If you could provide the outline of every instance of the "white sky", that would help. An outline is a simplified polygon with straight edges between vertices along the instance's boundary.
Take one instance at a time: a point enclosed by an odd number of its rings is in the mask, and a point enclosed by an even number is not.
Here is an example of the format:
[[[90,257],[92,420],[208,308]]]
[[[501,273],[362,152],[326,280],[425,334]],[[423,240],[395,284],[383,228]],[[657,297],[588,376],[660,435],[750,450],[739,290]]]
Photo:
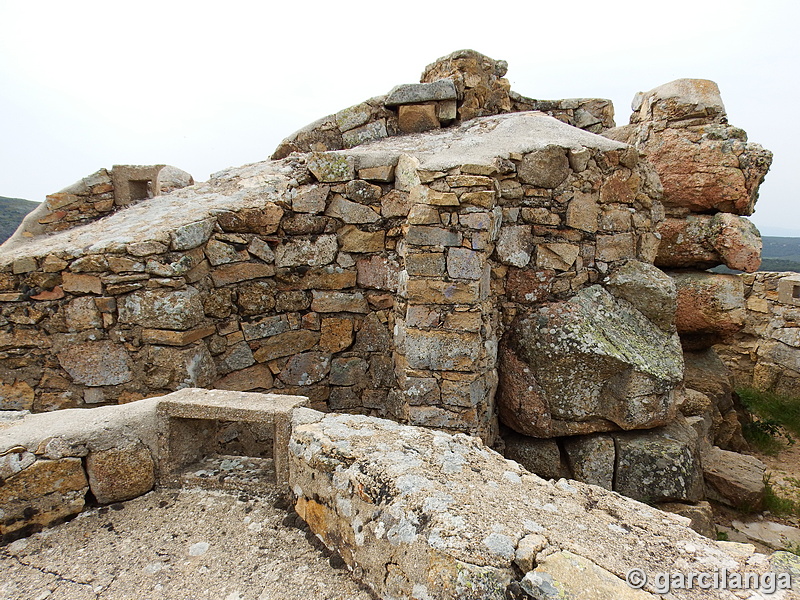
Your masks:
[[[470,48],[509,63],[508,77],[515,91],[534,98],[603,97],[614,100],[617,124],[627,123],[633,95],[680,77],[710,78],[719,84],[731,123],[776,154],[753,219],[765,234],[800,234],[800,201],[793,185],[800,158],[800,121],[795,103],[800,96],[800,52],[797,40],[800,6],[796,0],[644,1],[499,2],[360,2],[151,1],[119,2],[80,0],[0,0],[0,195],[38,200],[101,168],[119,164],[171,164],[190,172],[199,181],[224,168],[267,159],[282,138],[313,120],[389,90],[395,84],[416,82],[426,64],[457,49]]]

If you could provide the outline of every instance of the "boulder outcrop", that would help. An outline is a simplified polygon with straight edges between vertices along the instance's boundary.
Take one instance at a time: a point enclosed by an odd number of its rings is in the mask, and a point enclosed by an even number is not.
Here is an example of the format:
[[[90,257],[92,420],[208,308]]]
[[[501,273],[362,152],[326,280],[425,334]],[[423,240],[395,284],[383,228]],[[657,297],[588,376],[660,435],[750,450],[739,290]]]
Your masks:
[[[653,598],[657,590],[653,574],[678,570],[766,571],[771,563],[758,555],[734,553],[687,528],[690,519],[666,513],[596,486],[562,480],[548,483],[482,445],[478,439],[412,427],[376,418],[348,415],[328,415],[301,408],[296,412],[290,448],[290,482],[297,498],[296,511],[327,546],[337,551],[349,568],[381,598],[505,599],[521,588],[539,598],[561,598],[565,589],[582,598]],[[642,591],[633,592],[624,579],[634,566],[652,577]],[[671,590],[676,599],[707,598],[707,591],[697,588]],[[714,598],[736,598],[732,590],[714,590]],[[781,585],[791,585],[785,574]]]
[[[601,286],[592,286],[581,291],[566,302],[547,304],[514,322],[501,349],[499,411],[504,422],[524,434],[539,437],[552,437],[622,429],[645,429],[667,424],[676,414],[674,389],[683,377],[683,360],[677,335],[664,332],[626,302],[617,300]]]

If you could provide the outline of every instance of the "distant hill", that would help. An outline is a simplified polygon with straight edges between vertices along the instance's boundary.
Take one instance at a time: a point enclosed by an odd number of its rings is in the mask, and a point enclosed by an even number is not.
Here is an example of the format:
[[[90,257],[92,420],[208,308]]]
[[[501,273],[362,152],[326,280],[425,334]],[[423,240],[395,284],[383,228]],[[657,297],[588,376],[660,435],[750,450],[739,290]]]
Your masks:
[[[800,272],[800,237],[780,237],[764,236],[762,239],[763,244],[762,255],[762,263],[759,271],[791,271]]]
[[[39,203],[27,200],[16,198],[0,197],[0,243],[4,242],[12,235],[26,215],[39,205]]]

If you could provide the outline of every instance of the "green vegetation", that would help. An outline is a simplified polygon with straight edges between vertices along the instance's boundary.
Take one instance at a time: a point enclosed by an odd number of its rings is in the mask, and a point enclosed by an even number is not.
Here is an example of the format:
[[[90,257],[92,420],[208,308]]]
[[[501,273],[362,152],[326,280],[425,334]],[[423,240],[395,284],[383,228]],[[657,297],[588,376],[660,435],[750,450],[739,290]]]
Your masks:
[[[800,516],[800,502],[795,500],[778,495],[771,482],[771,478],[769,474],[765,474],[764,479],[764,508],[773,514],[778,515],[793,515]]]
[[[38,203],[26,200],[15,198],[9,198],[0,196],[0,243],[4,242],[12,235],[26,215],[39,205]]]
[[[752,416],[752,421],[743,427],[743,432],[747,440],[759,450],[767,454],[774,455],[782,448],[781,437],[790,445],[795,442],[795,437],[800,437],[800,398],[779,395],[771,392],[765,392],[751,388],[739,388],[737,393],[744,406]]]
[[[800,556],[800,543],[797,543],[793,544],[789,544],[789,546],[785,548],[784,547],[784,551],[789,552],[798,556]]]

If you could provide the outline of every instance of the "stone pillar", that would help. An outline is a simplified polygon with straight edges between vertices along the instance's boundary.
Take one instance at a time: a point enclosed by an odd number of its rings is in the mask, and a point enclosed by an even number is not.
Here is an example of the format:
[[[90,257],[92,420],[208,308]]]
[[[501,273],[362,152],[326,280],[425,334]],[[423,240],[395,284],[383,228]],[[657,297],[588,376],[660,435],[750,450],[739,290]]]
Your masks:
[[[403,155],[398,165],[397,188],[408,192],[412,202],[400,251],[404,268],[401,274],[400,301],[396,304],[395,359],[399,388],[393,392],[396,416],[410,424],[441,428],[480,436],[490,444],[498,433],[494,406],[496,384],[497,313],[494,300],[490,296],[490,274],[489,257],[494,248],[500,219],[499,209],[495,209],[496,194],[494,178],[469,173],[466,166],[449,171],[457,175],[419,170],[416,159]]]

